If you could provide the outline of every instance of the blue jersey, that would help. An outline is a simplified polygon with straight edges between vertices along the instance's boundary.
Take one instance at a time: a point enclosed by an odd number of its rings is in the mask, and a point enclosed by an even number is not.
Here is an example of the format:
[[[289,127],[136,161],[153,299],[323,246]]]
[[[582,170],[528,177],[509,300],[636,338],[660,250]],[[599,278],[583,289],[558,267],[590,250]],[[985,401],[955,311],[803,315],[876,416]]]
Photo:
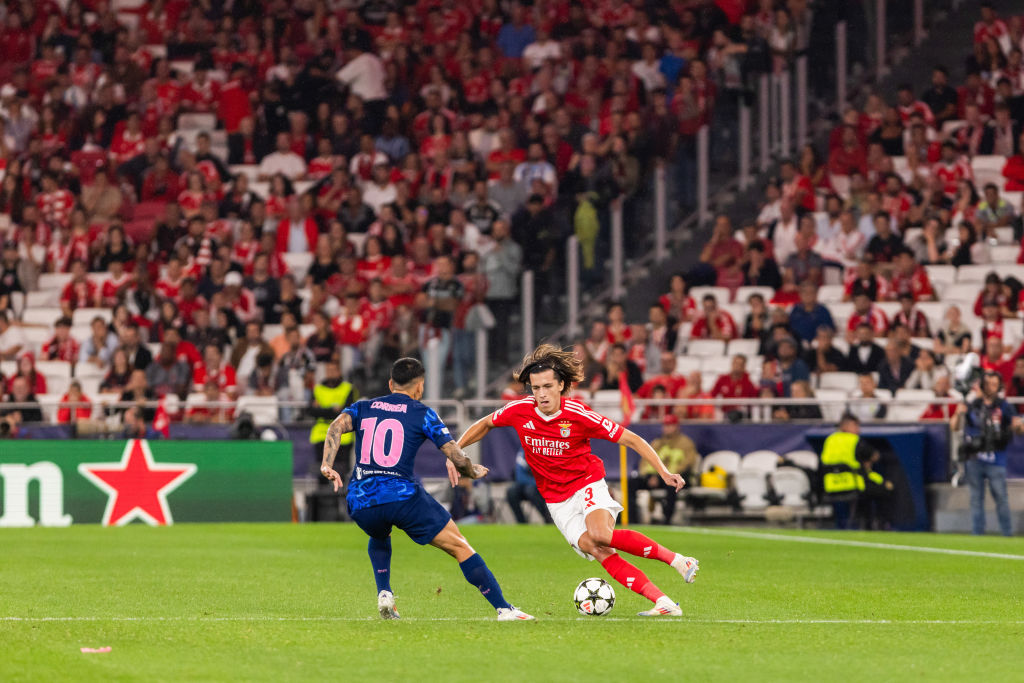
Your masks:
[[[439,448],[454,439],[435,411],[407,395],[395,393],[390,395],[356,402],[343,411],[351,416],[356,436],[355,443],[356,462],[349,484],[347,499],[350,511],[407,499],[414,495],[418,488],[413,473],[415,456],[423,442],[429,439]]]

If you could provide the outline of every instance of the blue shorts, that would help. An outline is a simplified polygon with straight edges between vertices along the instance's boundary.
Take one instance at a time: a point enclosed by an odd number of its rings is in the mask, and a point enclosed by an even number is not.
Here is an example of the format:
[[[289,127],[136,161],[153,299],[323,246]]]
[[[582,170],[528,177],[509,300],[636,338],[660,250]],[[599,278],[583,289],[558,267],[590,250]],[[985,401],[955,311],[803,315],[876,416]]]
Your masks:
[[[449,512],[426,492],[421,486],[417,486],[417,492],[408,499],[371,506],[350,513],[351,517],[366,534],[374,538],[384,538],[389,536],[393,526],[403,530],[416,544],[427,545],[435,538],[451,519]]]

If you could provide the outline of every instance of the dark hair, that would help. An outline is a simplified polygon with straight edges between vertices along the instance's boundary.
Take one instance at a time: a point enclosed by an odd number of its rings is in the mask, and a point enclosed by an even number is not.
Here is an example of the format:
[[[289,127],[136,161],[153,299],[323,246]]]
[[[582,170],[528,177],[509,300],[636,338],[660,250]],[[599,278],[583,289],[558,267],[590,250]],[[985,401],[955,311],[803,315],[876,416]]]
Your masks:
[[[423,365],[418,359],[407,357],[396,360],[392,366],[390,373],[390,379],[394,382],[396,386],[404,387],[425,376],[425,370]]]
[[[530,387],[530,375],[552,369],[556,378],[564,383],[562,394],[566,395],[572,390],[571,383],[582,381],[584,376],[582,362],[574,356],[572,350],[565,350],[550,344],[542,344],[524,358],[519,368],[514,372],[513,377],[519,382]]]

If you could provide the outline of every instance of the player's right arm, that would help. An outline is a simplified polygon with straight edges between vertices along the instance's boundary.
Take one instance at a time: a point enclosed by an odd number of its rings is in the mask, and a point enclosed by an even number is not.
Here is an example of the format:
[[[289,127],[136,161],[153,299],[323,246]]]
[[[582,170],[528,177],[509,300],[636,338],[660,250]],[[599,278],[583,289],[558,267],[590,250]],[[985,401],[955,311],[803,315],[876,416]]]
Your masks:
[[[457,442],[451,442],[462,453],[462,449],[480,441],[488,432],[496,426],[493,421],[492,415],[490,414],[477,421],[464,432]],[[454,487],[458,485],[460,477],[463,473],[450,457],[446,465],[451,485]]]
[[[343,484],[342,477],[332,468],[340,445],[341,436],[354,430],[352,416],[346,412],[342,412],[329,426],[325,441],[321,468],[321,472],[333,485],[333,489],[336,493]]]

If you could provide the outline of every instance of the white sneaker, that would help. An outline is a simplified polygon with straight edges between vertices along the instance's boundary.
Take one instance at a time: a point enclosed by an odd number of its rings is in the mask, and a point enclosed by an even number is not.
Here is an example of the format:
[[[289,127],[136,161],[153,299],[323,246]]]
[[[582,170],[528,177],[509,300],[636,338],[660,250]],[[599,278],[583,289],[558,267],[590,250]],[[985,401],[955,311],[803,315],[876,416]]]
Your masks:
[[[692,583],[696,580],[696,575],[699,569],[699,561],[695,558],[689,557],[676,553],[674,560],[669,564],[674,568],[682,575],[686,583]]]
[[[665,595],[658,599],[653,607],[646,611],[639,612],[637,616],[682,616],[682,611],[679,605]]]
[[[513,606],[508,608],[497,608],[497,621],[501,622],[508,621],[535,620],[535,617],[534,617]]]
[[[381,618],[386,619],[399,619],[400,616],[395,606],[395,598],[391,591],[381,590],[378,596],[378,608]]]

